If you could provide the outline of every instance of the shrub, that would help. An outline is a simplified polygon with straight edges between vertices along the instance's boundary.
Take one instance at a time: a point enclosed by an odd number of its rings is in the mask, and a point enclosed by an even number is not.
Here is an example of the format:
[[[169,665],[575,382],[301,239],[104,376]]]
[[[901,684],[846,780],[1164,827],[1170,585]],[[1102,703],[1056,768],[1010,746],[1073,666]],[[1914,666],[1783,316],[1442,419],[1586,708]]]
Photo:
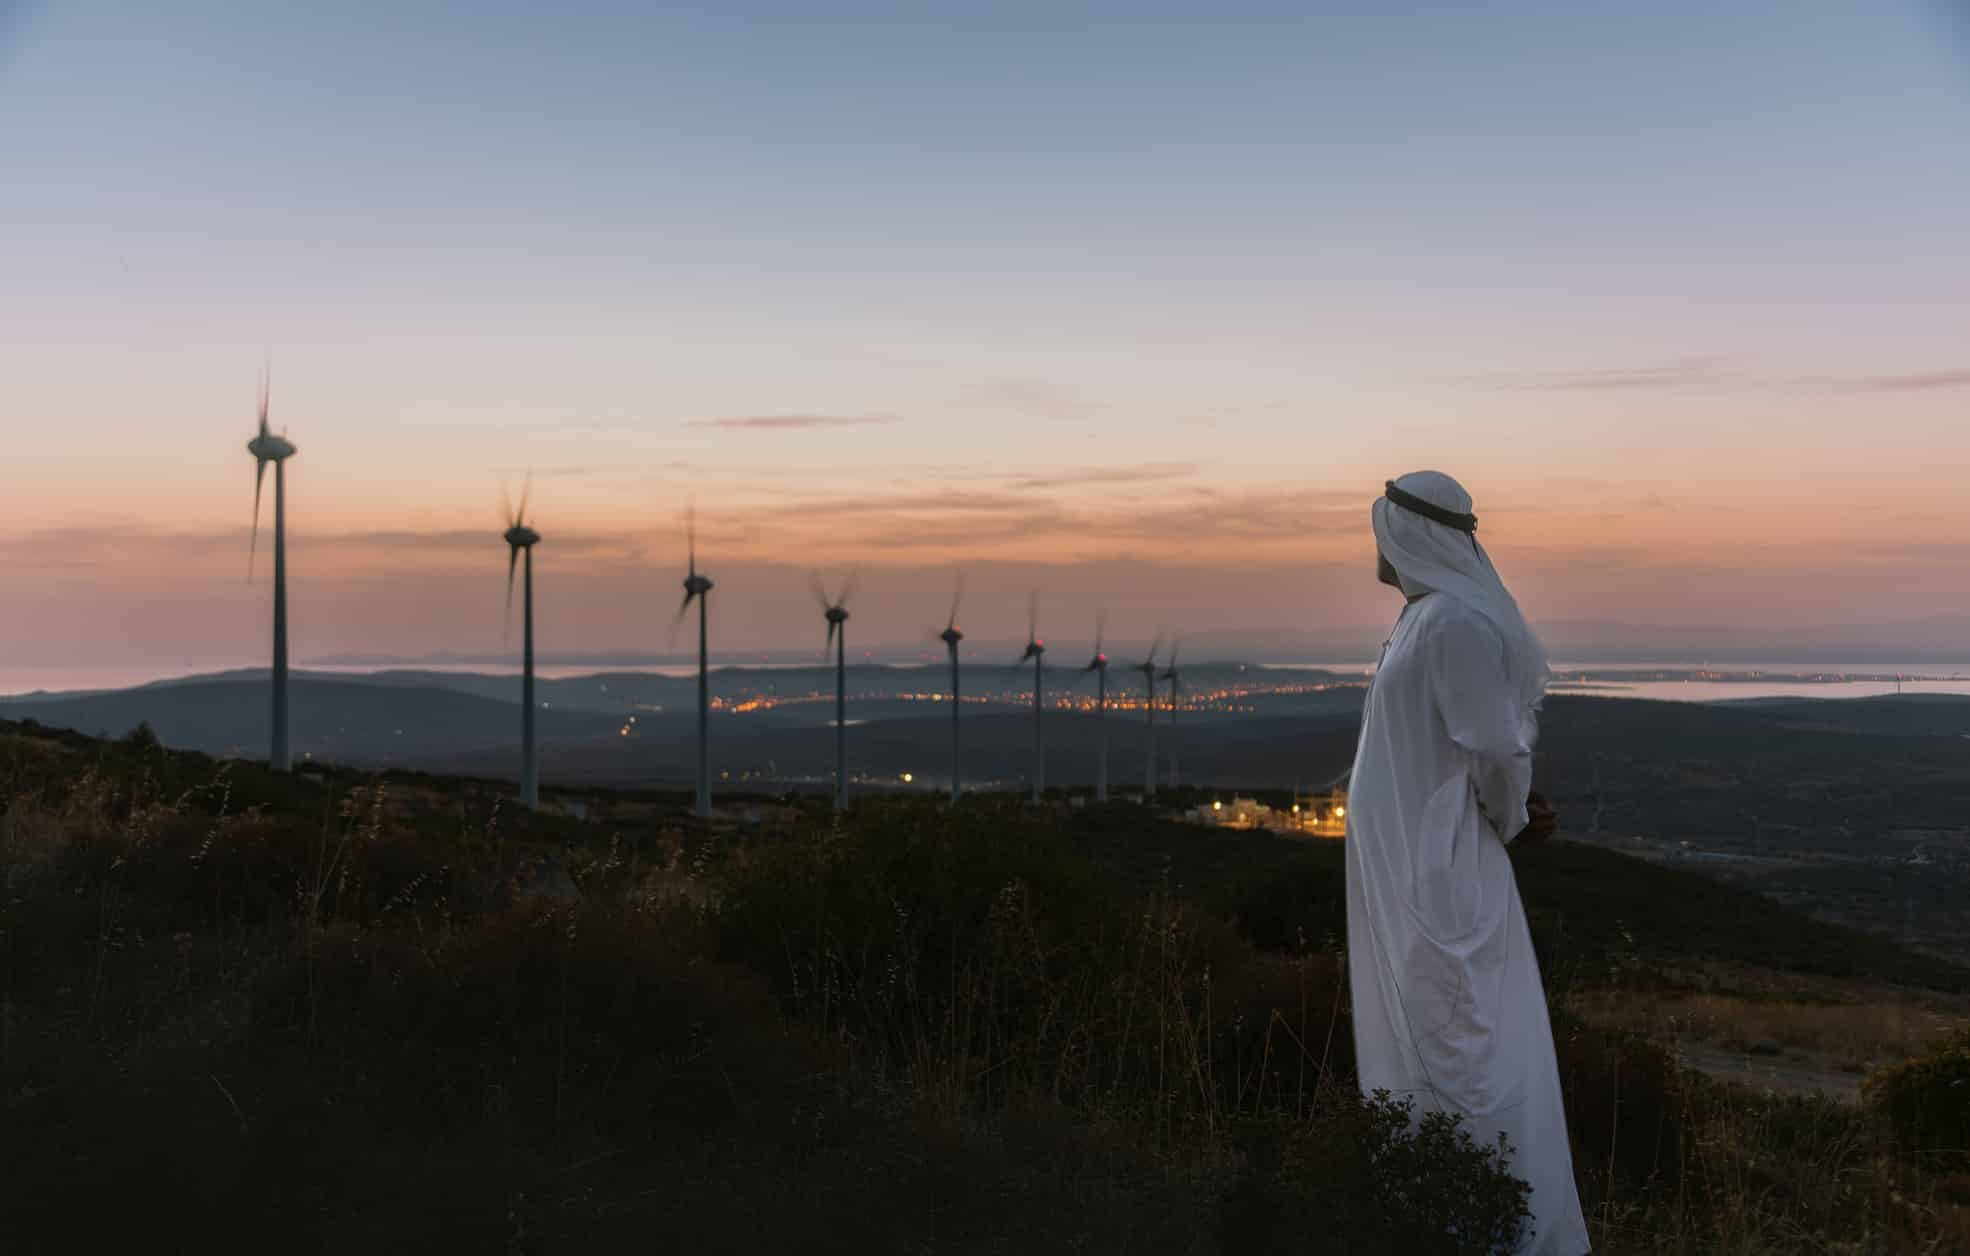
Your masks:
[[[1529,1216],[1529,1186],[1509,1172],[1510,1149],[1502,1136],[1495,1147],[1477,1144],[1454,1116],[1434,1110],[1417,1116],[1409,1100],[1395,1101],[1384,1090],[1365,1100],[1346,1087],[1330,1090],[1309,1121],[1273,1119],[1240,1130],[1248,1165],[1220,1204],[1220,1242],[1225,1251],[1255,1254],[1331,1250],[1359,1253],[1414,1253],[1418,1256],[1460,1256],[1512,1251]]]
[[[1876,1071],[1863,1082],[1863,1100],[1886,1117],[1903,1147],[1919,1155],[1932,1156],[1959,1168],[1970,1166],[1970,1028],[1965,1028],[1932,1046],[1926,1053]]]

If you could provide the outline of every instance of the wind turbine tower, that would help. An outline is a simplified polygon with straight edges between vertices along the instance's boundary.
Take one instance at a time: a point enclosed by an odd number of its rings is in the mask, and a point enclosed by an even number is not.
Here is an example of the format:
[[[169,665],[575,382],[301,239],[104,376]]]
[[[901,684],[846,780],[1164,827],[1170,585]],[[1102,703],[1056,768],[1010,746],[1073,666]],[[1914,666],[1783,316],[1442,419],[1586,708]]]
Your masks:
[[[538,808],[538,765],[535,720],[534,636],[532,550],[542,537],[525,521],[530,488],[530,476],[523,490],[518,510],[508,510],[508,527],[503,537],[510,548],[506,611],[509,622],[516,564],[525,553],[523,605],[523,699],[521,787],[521,803],[531,811]]]
[[[951,751],[952,755],[950,797],[953,804],[958,803],[961,790],[959,713],[960,709],[960,674],[959,645],[964,635],[955,623],[962,592],[961,581],[954,595],[946,627],[939,635],[948,650],[951,670],[952,740]]]
[[[1097,676],[1097,740],[1098,752],[1095,791],[1096,802],[1107,802],[1108,790],[1107,785],[1108,751],[1105,726],[1106,675],[1108,660],[1102,649],[1106,615],[1098,615],[1095,652],[1091,660],[1083,669],[1083,673],[1094,672]]]
[[[1156,780],[1156,758],[1154,742],[1154,718],[1156,706],[1157,678],[1155,656],[1162,644],[1159,636],[1153,641],[1147,656],[1139,663],[1132,665],[1131,669],[1143,673],[1145,681],[1147,729],[1145,743],[1145,780],[1144,793],[1145,801],[1154,797]]]
[[[694,507],[687,515],[688,574],[684,582],[685,593],[673,624],[673,634],[695,599],[698,606],[698,652],[697,775],[694,813],[702,819],[711,816],[711,788],[708,737],[709,694],[708,689],[708,594],[714,586],[709,578],[698,571],[695,564],[696,517]]]
[[[1162,676],[1170,685],[1170,747],[1169,756],[1170,788],[1175,789],[1179,783],[1177,720],[1181,685],[1181,675],[1176,663],[1181,641],[1173,642],[1169,664]]]
[[[257,548],[257,533],[261,495],[266,467],[271,462],[275,467],[274,570],[271,737],[269,765],[274,772],[290,771],[286,574],[285,545],[285,461],[298,451],[283,435],[273,435],[269,427],[270,373],[262,380],[257,434],[246,445],[256,460],[256,481],[253,530],[249,559],[249,581]]]
[[[1019,662],[1032,659],[1034,666],[1034,723],[1033,746],[1034,758],[1031,787],[1031,799],[1034,804],[1040,803],[1044,786],[1044,749],[1042,727],[1043,693],[1043,658],[1045,650],[1044,642],[1037,637],[1037,595],[1029,599],[1029,639]]]
[[[847,786],[845,745],[845,625],[849,617],[847,602],[856,581],[851,574],[838,596],[830,598],[817,575],[813,580],[813,588],[823,608],[827,624],[827,644],[836,650],[836,722],[835,811],[846,810]]]

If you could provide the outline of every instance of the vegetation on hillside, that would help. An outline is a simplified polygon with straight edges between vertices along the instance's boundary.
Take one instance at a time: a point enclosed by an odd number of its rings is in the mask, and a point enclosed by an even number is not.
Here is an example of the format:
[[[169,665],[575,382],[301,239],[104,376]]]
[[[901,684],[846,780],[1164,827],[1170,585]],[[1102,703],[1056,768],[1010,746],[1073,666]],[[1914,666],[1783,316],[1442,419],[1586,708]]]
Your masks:
[[[1339,940],[1344,920],[1338,848],[1167,825],[1127,807],[1081,811],[875,799],[846,818],[788,805],[744,831],[687,823],[648,799],[622,799],[584,819],[515,813],[485,784],[327,772],[317,781],[167,751],[141,736],[113,744],[0,725],[0,1172],[0,1248],[32,1253],[171,1239],[284,1250],[698,1251],[999,1252],[1492,1251],[1507,1245],[1522,1219],[1523,1192],[1493,1149],[1356,1092]],[[1970,1241],[1949,1177],[1871,1109],[1759,1098],[1694,1079],[1640,1034],[1599,1030],[1561,1015],[1557,1034],[1584,1194],[1600,1251],[1931,1251]],[[1520,860],[1548,982],[1567,991],[1658,988],[1691,963],[1724,959],[1960,989],[1959,970],[1774,908],[1753,896],[1601,852],[1553,847]]]

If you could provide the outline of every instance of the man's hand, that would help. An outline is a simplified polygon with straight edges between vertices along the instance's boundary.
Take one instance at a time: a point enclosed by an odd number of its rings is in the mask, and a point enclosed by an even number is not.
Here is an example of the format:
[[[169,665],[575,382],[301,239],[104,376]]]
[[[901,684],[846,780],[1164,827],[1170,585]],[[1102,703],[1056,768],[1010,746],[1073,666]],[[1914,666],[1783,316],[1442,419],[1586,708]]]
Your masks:
[[[1544,796],[1535,791],[1529,794],[1527,802],[1529,817],[1528,823],[1514,839],[1514,845],[1542,845],[1555,835],[1559,826],[1557,812]]]

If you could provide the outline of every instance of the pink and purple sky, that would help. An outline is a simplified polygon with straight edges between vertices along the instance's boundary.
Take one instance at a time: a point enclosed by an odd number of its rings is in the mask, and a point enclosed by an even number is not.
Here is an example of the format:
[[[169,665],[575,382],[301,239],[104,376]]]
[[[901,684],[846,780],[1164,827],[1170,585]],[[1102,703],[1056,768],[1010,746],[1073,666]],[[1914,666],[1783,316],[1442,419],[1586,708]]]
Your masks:
[[[682,566],[681,509],[695,493],[726,651],[820,646],[805,570],[862,569],[857,644],[915,644],[944,611],[955,566],[968,571],[967,628],[980,640],[1023,636],[1026,591],[1038,588],[1050,633],[1080,639],[1099,605],[1124,640],[1164,625],[1208,642],[1296,644],[1386,621],[1393,609],[1373,580],[1366,505],[1388,476],[1434,466],[1473,488],[1486,541],[1535,620],[1785,629],[1800,642],[1822,627],[1970,620],[1970,160],[1970,47],[1959,4],[1932,2],[1496,6],[1134,3],[617,5],[151,5],[0,0],[0,478],[15,526],[1,543],[0,662],[249,663],[265,656],[268,583],[245,583],[257,373],[271,359],[274,420],[301,448],[289,471],[294,657],[502,650],[501,486],[534,472],[543,651],[663,651]]]

